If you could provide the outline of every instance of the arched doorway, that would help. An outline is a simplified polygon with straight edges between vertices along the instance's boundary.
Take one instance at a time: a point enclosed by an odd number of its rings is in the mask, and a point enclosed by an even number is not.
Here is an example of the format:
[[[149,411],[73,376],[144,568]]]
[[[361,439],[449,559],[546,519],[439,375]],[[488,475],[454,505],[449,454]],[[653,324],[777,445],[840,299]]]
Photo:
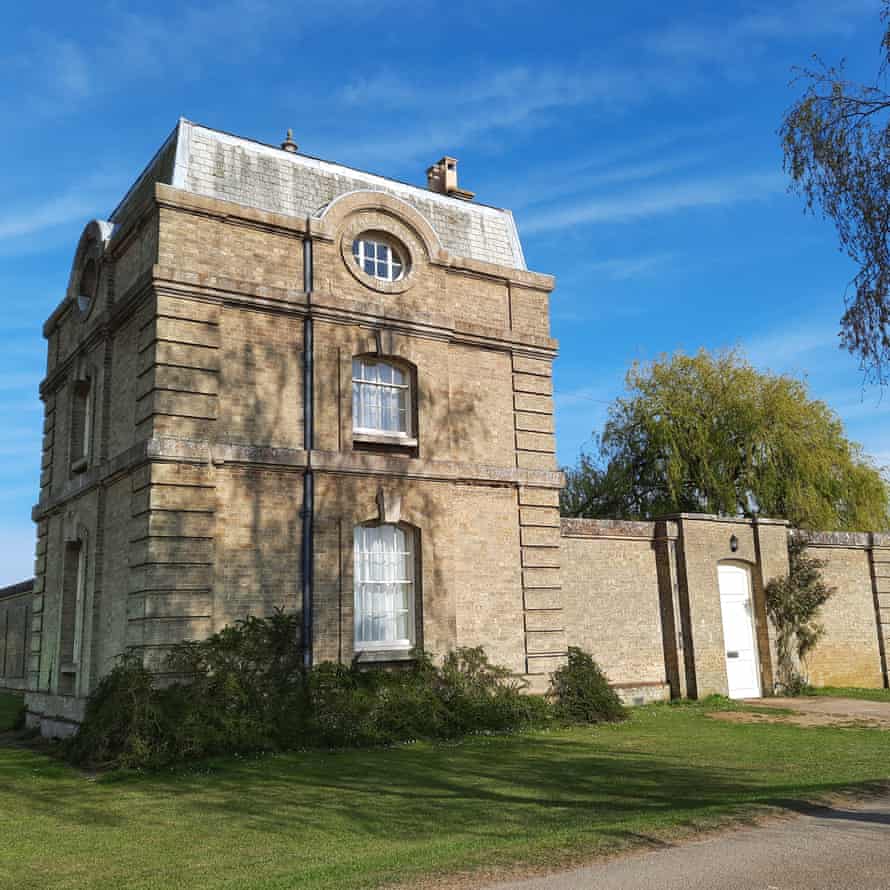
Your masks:
[[[760,697],[762,693],[753,612],[751,578],[748,567],[738,563],[720,563],[718,567],[718,574],[729,697],[734,699]]]

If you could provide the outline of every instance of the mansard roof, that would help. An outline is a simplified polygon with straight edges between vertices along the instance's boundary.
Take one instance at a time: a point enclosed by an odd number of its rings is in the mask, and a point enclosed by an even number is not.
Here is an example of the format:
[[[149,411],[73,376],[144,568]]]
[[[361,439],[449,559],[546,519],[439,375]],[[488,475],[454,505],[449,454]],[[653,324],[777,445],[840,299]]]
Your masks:
[[[270,212],[300,217],[319,217],[334,199],[354,191],[378,191],[394,196],[412,205],[430,224],[445,249],[456,256],[522,270],[527,269],[512,212],[438,193],[421,187],[232,135],[182,119],[111,216],[112,223],[122,222],[129,209],[139,204],[159,182],[205,197],[227,201]]]

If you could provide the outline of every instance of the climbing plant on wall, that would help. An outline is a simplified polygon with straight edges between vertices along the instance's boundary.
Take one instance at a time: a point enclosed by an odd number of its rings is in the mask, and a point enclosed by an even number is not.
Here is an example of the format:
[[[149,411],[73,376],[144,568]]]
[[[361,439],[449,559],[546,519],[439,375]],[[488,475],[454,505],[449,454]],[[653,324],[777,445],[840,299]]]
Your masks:
[[[795,691],[807,683],[806,660],[824,634],[824,627],[818,620],[820,610],[835,591],[824,582],[821,571],[826,563],[807,554],[804,543],[797,536],[789,543],[789,571],[788,576],[772,579],[765,587],[767,613],[776,631],[778,682],[788,691]]]

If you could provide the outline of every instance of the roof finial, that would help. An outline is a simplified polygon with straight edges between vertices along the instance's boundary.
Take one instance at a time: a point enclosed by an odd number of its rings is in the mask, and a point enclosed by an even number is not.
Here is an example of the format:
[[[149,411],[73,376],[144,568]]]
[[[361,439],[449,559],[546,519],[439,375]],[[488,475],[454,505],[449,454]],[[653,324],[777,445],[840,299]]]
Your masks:
[[[298,145],[292,140],[293,132],[291,128],[288,128],[285,141],[280,145],[281,149],[292,153],[296,153],[298,149]]]

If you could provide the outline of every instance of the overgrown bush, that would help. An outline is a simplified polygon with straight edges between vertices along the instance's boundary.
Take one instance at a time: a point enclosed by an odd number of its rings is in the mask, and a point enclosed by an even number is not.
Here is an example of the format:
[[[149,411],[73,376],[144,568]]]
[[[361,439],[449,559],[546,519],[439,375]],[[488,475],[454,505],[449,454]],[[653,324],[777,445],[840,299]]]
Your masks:
[[[101,680],[87,702],[84,719],[79,730],[66,744],[66,754],[73,763],[109,764],[130,767],[165,761],[171,753],[169,741],[171,730],[167,709],[163,707],[159,692],[154,688],[152,674],[144,668],[140,659],[126,655],[116,667]]]
[[[778,680],[786,693],[794,695],[803,693],[808,685],[806,674],[806,660],[824,633],[824,628],[817,620],[822,607],[834,592],[823,580],[821,571],[825,563],[806,554],[804,541],[794,537],[789,545],[789,573],[786,577],[772,579],[765,587],[766,610],[776,632]]]
[[[577,647],[569,647],[567,664],[554,671],[550,693],[554,704],[554,712],[557,717],[568,722],[594,723],[619,720],[625,716],[625,710],[616,692],[610,687],[606,676],[591,656]]]
[[[219,753],[291,749],[308,746],[347,747],[387,744],[416,739],[448,739],[475,732],[510,731],[542,724],[551,716],[547,701],[524,693],[524,686],[507,669],[490,664],[482,648],[459,649],[447,655],[437,667],[426,653],[417,653],[410,666],[390,671],[326,663],[304,670],[297,644],[298,618],[279,612],[267,619],[247,618],[203,641],[183,643],[173,648],[168,660],[169,671],[181,680],[159,686],[137,658],[126,658],[100,683],[87,705],[85,720],[77,734],[67,744],[67,756],[75,763],[133,768],[154,767]]]
[[[23,696],[17,693],[6,693],[0,692],[0,733],[21,730],[25,728],[26,712]]]
[[[172,648],[167,660],[168,670],[186,682],[171,686],[167,695],[176,697],[166,705],[180,712],[181,729],[177,730],[177,749],[182,755],[281,748],[287,747],[305,722],[307,692],[299,644],[300,620],[297,615],[277,610],[268,618],[247,617],[203,640],[183,642]]]

